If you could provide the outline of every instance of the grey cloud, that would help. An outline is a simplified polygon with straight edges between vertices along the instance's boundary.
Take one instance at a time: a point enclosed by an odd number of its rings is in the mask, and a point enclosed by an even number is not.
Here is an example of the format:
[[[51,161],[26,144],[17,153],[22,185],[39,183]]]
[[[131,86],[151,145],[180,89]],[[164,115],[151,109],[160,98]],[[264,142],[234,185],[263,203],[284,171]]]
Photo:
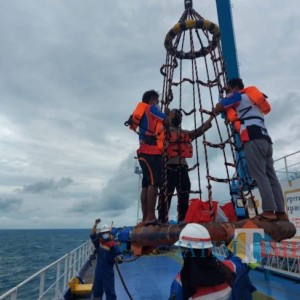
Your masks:
[[[291,118],[296,117],[297,119],[295,120],[299,121],[300,110],[300,106],[298,105],[300,97],[300,93],[292,92],[287,92],[287,93],[284,97],[280,98],[275,98],[274,104],[271,98],[271,104],[273,103],[272,107],[272,111],[270,112],[270,116],[272,116],[268,122],[270,126],[277,127],[282,126],[284,123],[284,126],[288,126],[290,127],[294,125],[299,125],[297,124],[291,123]],[[288,131],[291,128],[287,128]],[[268,118],[268,115],[265,117]]]
[[[104,187],[99,196],[93,196],[92,199],[88,199],[84,200],[79,203],[74,205],[69,211],[77,213],[94,211],[105,212],[109,211],[118,212],[122,211],[130,207],[135,205],[139,197],[138,186],[138,175],[134,174],[134,157],[133,153],[122,161],[115,173],[108,181],[107,185]]]
[[[128,207],[132,202],[136,201],[137,197],[138,183],[138,176],[134,172],[134,167],[136,162],[132,153],[121,163],[116,173],[108,182],[107,186],[103,189],[102,200],[103,205],[106,207],[110,206],[110,203],[115,203],[114,208],[118,207],[121,209]]]
[[[53,179],[45,181],[38,182],[30,185],[25,185],[23,188],[15,190],[19,193],[24,194],[39,194],[47,192],[53,192],[64,189],[69,186],[74,182],[71,178],[64,178],[64,177],[57,181]]]
[[[102,211],[109,215],[132,216],[135,212],[138,195],[138,176],[133,174],[134,154],[127,157],[128,151],[134,150],[138,138],[123,125],[146,89],[154,88],[161,92],[164,79],[159,70],[165,60],[164,37],[179,19],[184,9],[184,5],[175,1],[142,1],[138,0],[124,1],[117,0],[111,1],[61,1],[57,8],[52,0],[36,1],[2,0],[0,15],[0,63],[2,71],[0,75],[1,108],[0,115],[1,156],[0,199],[8,199],[8,194],[13,195],[16,189],[22,194],[24,212],[39,206],[45,219],[49,214],[59,216],[57,223],[74,222],[72,218],[66,220],[65,213],[74,218],[81,218],[80,212],[88,214]],[[233,14],[237,50],[239,55],[241,75],[246,85],[256,85],[269,95],[272,106],[271,116],[266,116],[267,125],[274,142],[274,157],[288,154],[292,146],[299,150],[299,86],[299,25],[299,3],[294,0],[276,2],[269,0],[263,1],[254,0],[250,1],[234,1]],[[216,6],[211,0],[194,1],[194,9],[206,19],[217,23]],[[218,177],[225,177],[219,172],[224,169],[220,150],[208,149],[209,174]],[[202,144],[200,142],[199,158],[201,165],[202,190],[206,188],[205,176],[206,171]],[[191,91],[183,86],[184,107],[193,105]],[[58,175],[74,179],[73,187],[64,191],[69,185],[56,179]],[[214,143],[219,142],[215,123],[207,138]],[[219,194],[223,197],[225,189],[214,186],[214,195]],[[249,22],[256,23],[264,20],[261,27],[248,26]],[[196,161],[195,155],[188,165],[193,165]],[[198,176],[191,174],[195,183]],[[36,228],[45,224],[35,224]],[[273,34],[266,34],[268,30]]]
[[[11,212],[18,211],[20,208],[22,204],[23,200],[21,199],[16,198],[12,198],[2,199],[0,197],[0,211],[5,212]]]
[[[90,197],[86,197],[86,199],[80,200],[80,203],[77,203],[72,206],[72,207],[67,209],[66,212],[69,213],[79,213],[77,214],[92,212],[90,211],[95,211],[95,208],[99,200],[93,196],[92,199]]]

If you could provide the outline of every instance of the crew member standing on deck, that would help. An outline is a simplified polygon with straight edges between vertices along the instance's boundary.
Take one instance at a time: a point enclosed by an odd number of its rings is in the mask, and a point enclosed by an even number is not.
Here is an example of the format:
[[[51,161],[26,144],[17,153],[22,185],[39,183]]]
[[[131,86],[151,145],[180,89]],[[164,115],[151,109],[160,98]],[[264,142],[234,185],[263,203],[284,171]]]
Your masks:
[[[116,242],[110,238],[111,227],[108,225],[103,225],[100,231],[101,235],[97,243],[94,242],[97,237],[96,228],[98,223],[100,223],[100,219],[97,219],[92,229],[91,238],[97,250],[97,262],[95,272],[93,287],[93,292],[94,300],[101,300],[105,292],[106,300],[113,300],[117,299],[115,291],[114,269],[114,262],[121,263],[123,258],[122,259],[121,251]]]

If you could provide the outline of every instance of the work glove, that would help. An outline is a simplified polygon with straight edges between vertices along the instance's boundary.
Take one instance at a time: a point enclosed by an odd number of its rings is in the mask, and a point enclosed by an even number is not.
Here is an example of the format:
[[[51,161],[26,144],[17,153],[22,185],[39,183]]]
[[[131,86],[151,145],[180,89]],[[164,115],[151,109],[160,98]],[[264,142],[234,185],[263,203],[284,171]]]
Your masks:
[[[251,269],[255,269],[261,265],[258,263],[248,263],[248,265]]]
[[[123,256],[121,255],[115,257],[115,262],[119,264],[123,262]]]

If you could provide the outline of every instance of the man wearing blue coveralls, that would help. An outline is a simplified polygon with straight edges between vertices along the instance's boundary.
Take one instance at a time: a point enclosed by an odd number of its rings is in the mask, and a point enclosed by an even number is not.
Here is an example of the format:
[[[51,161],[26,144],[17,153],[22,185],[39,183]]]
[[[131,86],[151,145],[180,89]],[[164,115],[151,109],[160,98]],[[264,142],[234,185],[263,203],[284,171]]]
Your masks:
[[[101,300],[105,292],[106,300],[113,300],[117,299],[115,291],[114,271],[113,269],[115,262],[121,263],[122,259],[121,252],[116,242],[111,239],[110,234],[111,229],[109,225],[103,225],[101,229],[101,235],[98,243],[94,243],[97,250],[97,264],[95,269],[95,273],[93,287],[93,292],[94,300]],[[94,226],[92,230],[91,239],[94,241],[97,234],[95,228],[100,221],[101,220],[97,219]]]

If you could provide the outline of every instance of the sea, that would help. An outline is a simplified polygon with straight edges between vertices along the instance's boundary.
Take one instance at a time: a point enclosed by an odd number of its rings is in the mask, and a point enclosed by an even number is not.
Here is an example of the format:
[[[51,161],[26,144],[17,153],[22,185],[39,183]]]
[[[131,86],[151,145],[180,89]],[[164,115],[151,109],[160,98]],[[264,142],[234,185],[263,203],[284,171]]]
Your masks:
[[[62,257],[84,243],[89,239],[90,229],[41,229],[31,230],[27,229],[19,230],[0,230],[0,296],[29,277],[48,265]],[[28,296],[24,296],[24,300],[33,300]]]

